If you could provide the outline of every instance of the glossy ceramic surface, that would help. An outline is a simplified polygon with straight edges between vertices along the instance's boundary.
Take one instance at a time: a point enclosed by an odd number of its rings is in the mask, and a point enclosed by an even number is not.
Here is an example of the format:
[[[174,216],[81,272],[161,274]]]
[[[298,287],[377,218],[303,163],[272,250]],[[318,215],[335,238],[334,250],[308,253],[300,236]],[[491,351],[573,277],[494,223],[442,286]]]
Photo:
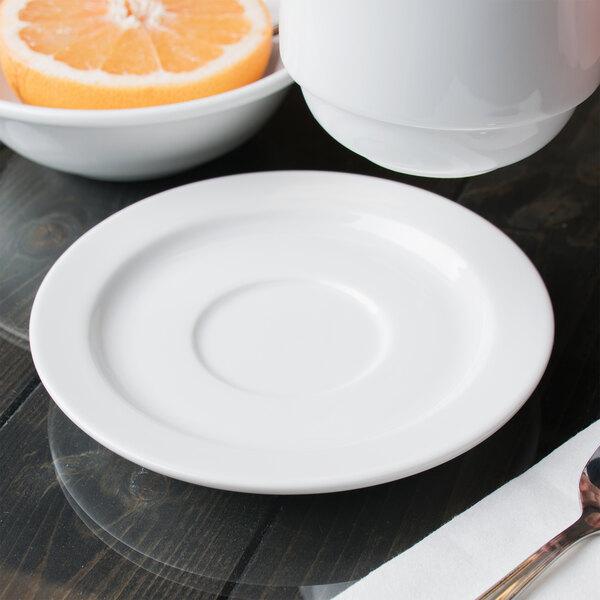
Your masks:
[[[25,105],[17,100],[0,71],[0,140],[16,152],[35,162],[58,170],[99,179],[114,180],[132,180],[158,177],[174,173],[211,160],[237,147],[257,132],[279,106],[291,81],[280,60],[278,39],[274,38],[271,61],[262,79],[249,85],[219,95],[182,103],[137,109],[107,110],[81,110],[57,109]]]
[[[379,164],[395,170],[427,176],[452,177],[472,175],[497,168],[526,157],[545,145],[565,124],[575,107],[592,93],[600,83],[600,4],[595,0],[550,0],[539,2],[528,0],[465,0],[457,3],[444,0],[377,0],[367,3],[357,0],[306,1],[282,0],[280,19],[282,57],[288,71],[303,89],[309,106],[322,126],[342,144]]]
[[[409,186],[366,177],[322,172],[271,172],[209,180],[165,192],[119,212],[83,236],[55,264],[41,286],[32,311],[30,337],[33,358],[44,385],[61,409],[81,428],[105,446],[136,463],[169,476],[222,489],[271,493],[307,493],[350,489],[396,479],[439,464],[474,446],[508,420],[530,395],[545,369],[553,339],[553,316],[547,292],[536,270],[516,245],[486,221],[450,201]]]

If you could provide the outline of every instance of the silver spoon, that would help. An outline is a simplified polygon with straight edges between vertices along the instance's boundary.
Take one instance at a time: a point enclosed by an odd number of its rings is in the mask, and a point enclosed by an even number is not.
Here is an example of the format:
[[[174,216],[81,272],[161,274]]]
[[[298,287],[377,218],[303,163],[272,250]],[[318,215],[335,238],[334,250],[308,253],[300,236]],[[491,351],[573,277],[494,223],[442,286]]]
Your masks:
[[[600,446],[588,461],[582,473],[579,484],[582,512],[581,517],[570,526],[536,551],[485,593],[476,600],[506,600],[514,598],[548,566],[559,556],[577,542],[591,535],[600,531]]]

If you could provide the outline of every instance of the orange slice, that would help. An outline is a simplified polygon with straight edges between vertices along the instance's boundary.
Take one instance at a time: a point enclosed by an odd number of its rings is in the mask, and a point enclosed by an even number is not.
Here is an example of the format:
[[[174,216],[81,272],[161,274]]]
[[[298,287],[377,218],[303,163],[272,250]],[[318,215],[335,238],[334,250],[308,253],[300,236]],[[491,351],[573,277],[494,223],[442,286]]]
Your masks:
[[[51,107],[97,109],[138,107],[174,103],[220,93],[251,83],[262,76],[269,58],[271,47],[271,24],[268,12],[261,0],[4,0],[1,7],[0,22],[0,62],[7,80],[16,95],[25,103]]]

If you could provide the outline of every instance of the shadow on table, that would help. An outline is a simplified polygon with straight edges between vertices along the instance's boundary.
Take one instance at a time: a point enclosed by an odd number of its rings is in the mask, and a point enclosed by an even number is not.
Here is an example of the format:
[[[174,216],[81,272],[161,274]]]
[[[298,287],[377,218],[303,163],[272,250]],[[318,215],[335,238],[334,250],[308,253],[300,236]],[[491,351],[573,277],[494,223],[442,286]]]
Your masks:
[[[276,496],[227,492],[181,482],[144,469],[112,453],[81,431],[51,402],[47,429],[56,475],[67,500],[84,523],[102,541],[130,561],[163,578],[224,597],[249,599],[262,598],[325,600],[342,591],[345,587],[412,545],[494,489],[498,481],[510,479],[528,467],[535,456],[539,423],[535,399],[524,407],[505,427],[470,452],[424,473],[379,486],[347,492],[299,496]]]

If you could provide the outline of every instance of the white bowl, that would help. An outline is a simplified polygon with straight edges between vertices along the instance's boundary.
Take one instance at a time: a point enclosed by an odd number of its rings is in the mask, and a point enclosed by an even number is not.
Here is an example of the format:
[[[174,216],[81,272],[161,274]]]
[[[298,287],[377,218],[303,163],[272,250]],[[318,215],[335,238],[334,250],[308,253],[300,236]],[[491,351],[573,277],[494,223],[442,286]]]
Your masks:
[[[272,55],[264,76],[256,82],[222,94],[181,103],[133,109],[95,110],[82,110],[47,108],[22,104],[12,92],[0,70],[0,140],[17,153],[35,162],[58,170],[99,179],[126,181],[164,176],[201,164],[222,155],[243,143],[260,129],[281,103],[291,80],[280,59],[278,38],[274,38]]]

